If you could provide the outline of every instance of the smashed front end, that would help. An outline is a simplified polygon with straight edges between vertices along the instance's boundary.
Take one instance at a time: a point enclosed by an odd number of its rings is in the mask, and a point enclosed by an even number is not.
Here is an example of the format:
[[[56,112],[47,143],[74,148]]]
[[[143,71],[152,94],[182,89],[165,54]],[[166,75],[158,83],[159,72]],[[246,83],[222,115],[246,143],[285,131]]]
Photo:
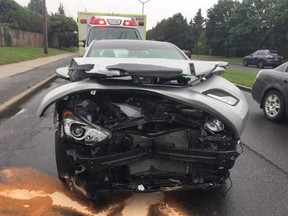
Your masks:
[[[89,91],[70,95],[64,99],[57,102],[55,116],[58,129],[56,133],[56,145],[63,145],[56,155],[59,177],[74,189],[78,189],[86,195],[91,197],[96,192],[123,191],[148,191],[181,189],[198,187],[207,188],[217,186],[229,177],[229,170],[233,167],[235,160],[239,155],[237,151],[237,144],[239,140],[231,129],[216,117],[200,109],[158,94],[142,91]]]

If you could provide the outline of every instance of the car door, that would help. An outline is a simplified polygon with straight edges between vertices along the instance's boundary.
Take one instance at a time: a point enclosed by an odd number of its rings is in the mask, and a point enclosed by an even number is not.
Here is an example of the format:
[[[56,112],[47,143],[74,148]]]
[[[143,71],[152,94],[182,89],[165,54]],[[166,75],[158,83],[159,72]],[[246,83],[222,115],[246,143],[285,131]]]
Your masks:
[[[258,56],[259,51],[255,51],[257,52],[252,53],[249,60],[248,64],[256,65],[255,64],[257,58],[257,54]]]
[[[282,84],[283,88],[283,94],[286,106],[286,111],[288,108],[287,106],[288,102],[288,96],[287,98],[288,94],[288,62],[286,65],[285,71],[284,71],[282,80],[283,86]]]
[[[263,51],[258,51],[253,59],[253,64],[258,65],[258,64],[263,58],[265,54],[265,52]]]
[[[278,89],[283,96],[284,100],[285,100],[285,104],[288,104],[288,97],[287,99],[288,91],[288,62],[287,64],[283,64],[275,69],[270,75],[269,84],[273,86],[274,88]]]

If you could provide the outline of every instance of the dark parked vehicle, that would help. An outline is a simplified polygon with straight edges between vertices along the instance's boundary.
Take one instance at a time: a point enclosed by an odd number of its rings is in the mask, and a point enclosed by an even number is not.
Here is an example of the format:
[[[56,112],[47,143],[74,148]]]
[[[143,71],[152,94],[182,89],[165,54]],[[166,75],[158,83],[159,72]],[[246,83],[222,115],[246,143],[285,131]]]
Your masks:
[[[38,110],[38,115],[42,116],[44,112],[51,104],[55,103],[55,144],[56,162],[59,179],[69,185],[71,189],[78,190],[89,197],[94,197],[97,193],[123,191],[146,191],[169,190],[197,188],[209,189],[222,185],[229,176],[229,171],[234,165],[236,159],[240,154],[237,150],[237,146],[241,145],[240,137],[248,119],[248,105],[242,92],[233,84],[218,75],[225,71],[223,62],[192,61],[178,48],[172,44],[164,42],[133,40],[99,40],[91,43],[83,58],[74,58],[69,67],[57,69],[59,76],[69,78],[72,82],[54,89],[43,98]]]
[[[272,121],[279,121],[283,118],[286,113],[287,116],[288,110],[288,96],[287,98],[288,92],[288,62],[286,62],[274,69],[268,70],[270,69],[262,70],[260,71],[257,76],[254,84],[252,90],[252,95],[254,99],[260,104],[260,108],[262,108],[266,118]]]
[[[283,57],[279,55],[277,51],[273,50],[259,50],[249,55],[244,57],[243,61],[243,65],[246,66],[251,65],[255,65],[259,68],[264,68],[265,66],[269,66],[276,67],[280,65],[281,65]]]

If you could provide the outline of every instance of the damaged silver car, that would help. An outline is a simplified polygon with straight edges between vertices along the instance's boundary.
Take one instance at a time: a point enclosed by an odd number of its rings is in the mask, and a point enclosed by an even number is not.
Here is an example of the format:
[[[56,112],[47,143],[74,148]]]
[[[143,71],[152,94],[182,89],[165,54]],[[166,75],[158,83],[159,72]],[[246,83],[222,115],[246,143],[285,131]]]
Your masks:
[[[223,62],[214,62],[192,61],[178,48],[171,43],[151,41],[111,40],[93,41],[83,58],[74,58],[69,67],[57,69],[58,76],[70,79],[70,82],[51,91],[43,99],[38,110],[38,115],[43,116],[45,111],[50,105],[55,104],[55,142],[56,160],[59,179],[67,184],[73,189],[78,190],[88,197],[94,197],[99,193],[118,191],[151,191],[198,188],[211,188],[223,184],[229,176],[229,171],[234,165],[236,159],[239,155],[238,147],[240,143],[240,136],[248,119],[248,107],[245,97],[237,87],[219,75],[223,73],[227,64]]]

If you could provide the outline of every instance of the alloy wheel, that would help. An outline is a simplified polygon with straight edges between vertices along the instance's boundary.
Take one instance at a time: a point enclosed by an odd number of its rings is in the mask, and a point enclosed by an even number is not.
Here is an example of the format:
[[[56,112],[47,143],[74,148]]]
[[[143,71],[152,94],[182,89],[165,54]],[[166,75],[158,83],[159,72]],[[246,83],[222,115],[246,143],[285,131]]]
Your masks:
[[[258,68],[264,69],[262,68],[264,68],[264,64],[261,60],[258,64]]]
[[[243,60],[243,64],[246,68],[247,65],[248,67],[247,60]]]
[[[276,95],[274,94],[272,94],[268,96],[265,102],[265,109],[266,113],[269,117],[273,118],[279,114],[281,106],[280,98]]]

